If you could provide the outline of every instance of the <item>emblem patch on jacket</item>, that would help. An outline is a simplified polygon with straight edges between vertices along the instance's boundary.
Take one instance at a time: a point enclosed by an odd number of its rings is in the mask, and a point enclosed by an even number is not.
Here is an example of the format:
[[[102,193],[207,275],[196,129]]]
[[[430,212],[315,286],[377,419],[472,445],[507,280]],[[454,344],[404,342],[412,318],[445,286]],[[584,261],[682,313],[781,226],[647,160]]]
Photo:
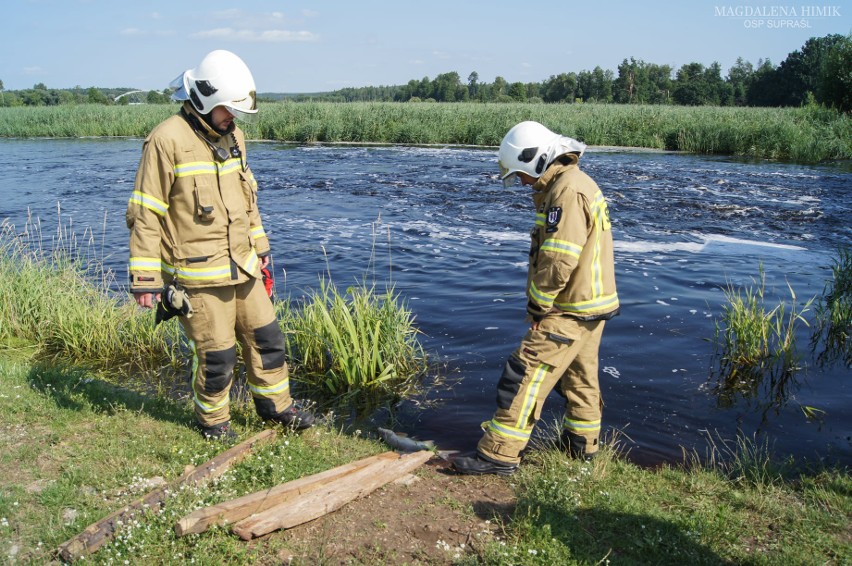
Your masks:
[[[559,223],[561,219],[562,211],[562,207],[552,207],[547,211],[546,220],[546,233],[555,232]]]

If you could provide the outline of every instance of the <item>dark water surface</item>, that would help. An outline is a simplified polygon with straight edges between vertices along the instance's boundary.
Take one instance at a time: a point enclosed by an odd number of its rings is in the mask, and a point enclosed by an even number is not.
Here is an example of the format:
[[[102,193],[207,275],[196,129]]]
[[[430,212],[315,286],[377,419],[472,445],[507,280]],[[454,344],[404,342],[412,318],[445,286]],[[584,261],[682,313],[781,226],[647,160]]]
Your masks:
[[[617,274],[623,314],[607,324],[601,351],[601,382],[605,402],[604,429],[624,431],[632,460],[648,464],[681,459],[682,447],[704,454],[708,441],[764,434],[779,456],[823,457],[852,464],[852,393],[849,369],[840,365],[818,368],[808,347],[809,329],[797,336],[806,369],[800,372],[786,404],[776,411],[742,399],[730,407],[720,407],[708,383],[713,357],[714,318],[720,316],[725,285],[751,285],[763,265],[769,298],[789,298],[788,282],[802,301],[822,293],[838,245],[852,246],[852,174],[839,167],[737,162],[728,159],[657,153],[592,150],[583,159],[583,169],[596,179],[610,202],[616,245]],[[503,189],[496,177],[496,152],[464,149],[379,147],[308,147],[256,142],[249,147],[251,165],[260,184],[261,212],[272,243],[278,294],[299,297],[328,270],[340,289],[367,275],[382,287],[390,281],[416,314],[424,345],[434,361],[443,361],[455,386],[434,392],[444,402],[427,411],[403,410],[399,428],[447,449],[472,449],[479,437],[479,427],[494,411],[495,386],[505,359],[525,333],[524,291],[529,232],[534,216],[527,188]],[[46,237],[71,220],[75,233],[91,227],[96,248],[105,250],[106,264],[123,278],[128,247],[124,215],[139,156],[141,140],[0,140],[0,217],[23,228],[29,213],[40,220]],[[550,396],[544,419],[553,423],[561,411],[560,398]],[[803,405],[826,411],[822,424],[805,419]]]

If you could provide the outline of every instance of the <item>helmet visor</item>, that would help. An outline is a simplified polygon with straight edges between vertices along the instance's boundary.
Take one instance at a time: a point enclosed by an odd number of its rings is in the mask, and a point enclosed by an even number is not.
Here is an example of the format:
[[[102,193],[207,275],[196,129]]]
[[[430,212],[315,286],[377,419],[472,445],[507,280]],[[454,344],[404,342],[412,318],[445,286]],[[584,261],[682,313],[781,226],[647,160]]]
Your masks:
[[[257,108],[256,91],[250,91],[248,96],[244,99],[226,104],[222,104],[235,118],[247,122],[254,122],[257,117]]]
[[[512,172],[508,167],[504,166],[502,162],[498,161],[498,163],[500,170],[500,177],[503,183],[504,188],[508,188],[516,184],[517,178],[516,172]]]

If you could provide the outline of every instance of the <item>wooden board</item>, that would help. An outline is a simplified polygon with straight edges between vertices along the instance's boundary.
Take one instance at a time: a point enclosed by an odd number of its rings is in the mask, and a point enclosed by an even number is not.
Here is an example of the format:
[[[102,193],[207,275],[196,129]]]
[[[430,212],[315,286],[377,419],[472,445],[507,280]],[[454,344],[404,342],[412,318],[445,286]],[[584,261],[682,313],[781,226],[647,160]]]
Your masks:
[[[245,540],[265,535],[275,530],[289,528],[315,519],[338,509],[347,503],[372,492],[386,484],[411,472],[435,455],[430,451],[421,451],[402,455],[394,459],[381,459],[337,478],[300,496],[251,516],[235,524],[232,528],[233,532]]]
[[[387,452],[366,458],[319,473],[282,484],[235,499],[197,510],[183,517],[175,524],[174,529],[178,536],[203,532],[215,524],[233,523],[306,494],[348,474],[378,462],[396,460],[400,456],[394,452]]]
[[[168,496],[169,492],[182,485],[206,481],[218,477],[232,466],[245,458],[258,443],[272,440],[277,434],[274,429],[267,429],[236,445],[197,467],[189,469],[170,485],[160,487],[86,528],[83,532],[60,545],[58,551],[62,559],[69,563],[94,552],[113,537],[120,523],[125,523],[138,512],[149,509],[156,511]]]

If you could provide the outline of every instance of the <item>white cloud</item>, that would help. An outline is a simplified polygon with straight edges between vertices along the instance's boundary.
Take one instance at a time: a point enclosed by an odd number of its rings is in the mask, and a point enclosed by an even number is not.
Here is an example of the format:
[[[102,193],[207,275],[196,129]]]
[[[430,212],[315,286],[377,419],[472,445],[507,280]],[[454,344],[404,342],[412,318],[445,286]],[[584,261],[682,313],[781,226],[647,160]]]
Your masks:
[[[40,75],[44,74],[45,72],[43,68],[36,66],[31,67],[25,67],[23,70],[24,74],[31,76]]]
[[[270,43],[281,42],[303,42],[316,41],[319,36],[307,31],[269,30],[259,31],[247,29],[221,28],[192,33],[191,37],[199,39],[229,39],[237,41],[252,42],[266,42]]]

